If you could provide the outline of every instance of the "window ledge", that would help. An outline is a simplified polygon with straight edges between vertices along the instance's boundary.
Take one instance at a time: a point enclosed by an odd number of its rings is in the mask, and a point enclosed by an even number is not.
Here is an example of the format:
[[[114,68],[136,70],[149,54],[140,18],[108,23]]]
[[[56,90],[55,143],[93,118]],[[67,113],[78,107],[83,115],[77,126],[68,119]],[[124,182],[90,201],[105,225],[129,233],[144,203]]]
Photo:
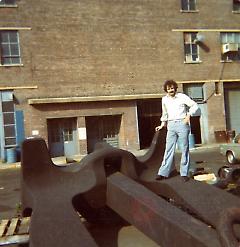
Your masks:
[[[205,104],[206,102],[204,99],[203,101],[199,101],[196,103],[201,104]]]
[[[5,145],[5,148],[15,148],[19,146],[17,144],[13,144],[11,145]]]
[[[17,5],[0,5],[0,8],[17,8],[19,6]]]
[[[21,67],[25,65],[22,64],[9,64],[3,65],[5,64],[0,64],[0,67]]]
[[[233,60],[220,60],[221,63],[233,63],[235,61]]]
[[[188,61],[190,62],[184,61],[184,64],[199,64],[203,62],[200,60],[198,61]]]
[[[198,13],[200,11],[198,10],[180,10],[181,13]]]
[[[240,10],[233,10],[232,13],[235,14],[240,14]]]

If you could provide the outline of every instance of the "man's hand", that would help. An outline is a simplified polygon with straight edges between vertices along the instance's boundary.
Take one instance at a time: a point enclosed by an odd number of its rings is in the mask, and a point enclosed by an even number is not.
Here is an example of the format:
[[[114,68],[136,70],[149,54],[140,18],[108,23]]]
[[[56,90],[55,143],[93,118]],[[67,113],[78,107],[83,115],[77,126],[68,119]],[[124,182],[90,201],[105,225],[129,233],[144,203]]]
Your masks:
[[[155,131],[158,131],[162,129],[164,127],[160,125],[160,126],[155,127]]]
[[[190,124],[190,115],[186,115],[186,116],[183,120],[184,123],[186,124]]]
[[[160,130],[164,127],[166,126],[166,122],[162,122],[160,126],[156,126],[155,129],[155,131],[159,131]]]

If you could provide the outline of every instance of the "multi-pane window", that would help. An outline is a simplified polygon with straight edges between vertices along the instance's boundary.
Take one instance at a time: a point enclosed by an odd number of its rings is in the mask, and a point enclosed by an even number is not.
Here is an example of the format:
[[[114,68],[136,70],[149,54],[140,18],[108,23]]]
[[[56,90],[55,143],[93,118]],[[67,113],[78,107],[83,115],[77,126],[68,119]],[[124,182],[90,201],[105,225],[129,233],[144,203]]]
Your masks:
[[[204,100],[203,85],[205,84],[201,83],[190,83],[188,84],[184,84],[183,87],[184,93],[186,94],[194,100],[194,101],[199,102],[203,102]]]
[[[3,129],[4,141],[6,143],[4,143],[6,147],[11,146],[15,146],[16,144],[16,129],[15,112],[15,108],[14,104],[13,95],[12,91],[4,91],[2,92],[1,93],[1,105]]]
[[[63,128],[63,140],[66,141],[73,141],[73,129],[72,122],[65,122]]]
[[[181,7],[183,11],[196,11],[196,0],[181,0]]]
[[[51,143],[55,143],[64,141],[73,141],[73,123],[69,121],[59,122],[58,118],[57,120],[53,119],[52,121],[51,119],[51,125],[49,125],[49,133],[50,141]]]
[[[199,62],[199,48],[196,42],[197,36],[197,32],[187,32],[185,33],[184,34],[184,47],[185,61],[186,63],[195,62]]]
[[[233,0],[233,11],[235,11],[240,12],[240,0]]]
[[[222,55],[221,59],[224,60],[239,61],[240,59],[240,33],[238,32],[222,32],[224,33],[220,33],[220,39],[222,51]]]
[[[20,64],[21,62],[20,53],[19,36],[18,31],[0,31],[0,46],[1,50],[0,52],[1,60],[1,64],[4,65],[11,65]]]
[[[11,5],[15,5],[16,4],[16,0],[0,0],[0,8],[2,6]]]

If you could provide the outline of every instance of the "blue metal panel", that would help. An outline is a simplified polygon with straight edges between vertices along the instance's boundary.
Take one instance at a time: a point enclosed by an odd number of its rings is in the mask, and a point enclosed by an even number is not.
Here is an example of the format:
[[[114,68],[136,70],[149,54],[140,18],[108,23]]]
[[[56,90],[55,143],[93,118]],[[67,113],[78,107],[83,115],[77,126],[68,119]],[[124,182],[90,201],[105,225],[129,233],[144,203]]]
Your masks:
[[[17,146],[21,146],[22,143],[25,138],[24,123],[24,117],[23,112],[22,110],[18,110],[15,112],[16,120],[16,140]]]

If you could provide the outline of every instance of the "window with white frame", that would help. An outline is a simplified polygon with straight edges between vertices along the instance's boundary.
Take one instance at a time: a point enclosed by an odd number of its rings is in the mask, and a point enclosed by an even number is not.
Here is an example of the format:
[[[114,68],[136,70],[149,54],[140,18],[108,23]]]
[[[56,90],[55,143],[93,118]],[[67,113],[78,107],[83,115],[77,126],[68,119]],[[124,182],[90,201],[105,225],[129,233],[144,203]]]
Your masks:
[[[184,46],[185,62],[187,63],[198,62],[200,61],[199,56],[199,46],[196,44],[197,32],[186,32],[182,35],[184,35]]]
[[[181,7],[183,11],[196,11],[196,0],[181,0]]]
[[[240,32],[222,32],[221,34],[220,32],[220,37],[221,49],[222,53],[221,55],[221,59],[225,61],[229,60],[230,61],[239,61],[240,59]]]
[[[0,8],[2,6],[15,5],[16,4],[16,0],[0,0]]]
[[[0,49],[1,63],[3,65],[14,65],[21,64],[20,49],[19,39],[19,35],[18,31],[14,31],[0,30],[0,45],[1,51]]]
[[[240,12],[240,0],[233,0],[233,11]]]
[[[9,147],[17,145],[16,144],[16,128],[15,111],[15,107],[13,97],[13,92],[11,91],[4,91],[0,92],[0,100],[1,98],[0,104],[1,108],[0,110],[2,113],[2,121],[1,121],[3,125],[2,128],[3,128],[4,142],[5,147]]]

